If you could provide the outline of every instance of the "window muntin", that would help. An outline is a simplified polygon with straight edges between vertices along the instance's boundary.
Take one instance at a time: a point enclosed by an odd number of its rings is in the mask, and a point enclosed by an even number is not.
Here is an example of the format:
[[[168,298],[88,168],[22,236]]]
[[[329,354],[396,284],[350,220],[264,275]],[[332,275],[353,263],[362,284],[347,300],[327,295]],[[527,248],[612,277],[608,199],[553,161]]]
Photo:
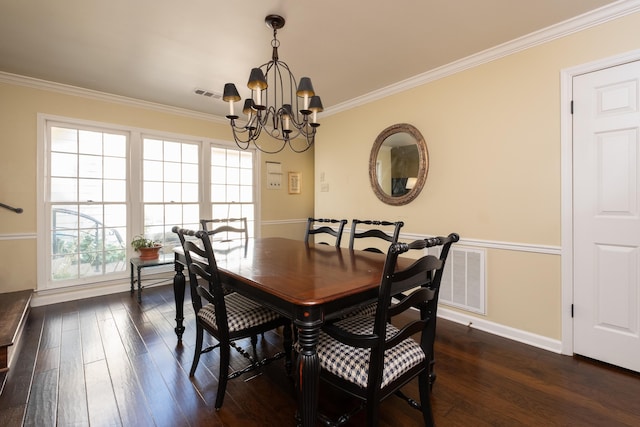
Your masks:
[[[175,234],[171,230],[174,225],[179,224],[184,227],[197,229],[199,222],[200,203],[199,192],[200,179],[199,164],[200,160],[199,147],[197,143],[149,138],[143,138],[143,189],[144,233],[145,237],[162,243],[165,254],[179,244]]]
[[[254,152],[212,146],[210,150],[211,162],[211,185],[210,190],[212,218],[235,218],[246,217],[250,238],[255,236],[254,177],[253,173],[254,163]]]
[[[72,281],[94,276],[106,275],[125,271],[127,223],[126,184],[127,135],[96,130],[52,125],[48,127],[50,143],[49,162],[50,173],[47,206],[50,215],[48,239],[50,243],[49,260],[49,280],[53,282]]]
[[[200,218],[246,216],[250,222],[250,236],[255,234],[254,172],[256,165],[256,151],[241,152],[230,145],[224,151],[225,160],[216,164],[224,169],[224,181],[235,187],[224,191],[224,199],[211,202],[211,147],[226,147],[226,142],[196,140],[120,126],[48,117],[42,114],[39,118],[45,131],[40,141],[39,157],[44,175],[39,180],[39,192],[45,201],[38,223],[38,237],[44,243],[38,247],[38,289],[45,289],[105,282],[116,282],[129,279],[129,257],[137,255],[129,245],[134,234],[163,233],[166,253],[179,242],[170,231],[174,224],[198,230]],[[145,151],[145,139],[150,141]]]

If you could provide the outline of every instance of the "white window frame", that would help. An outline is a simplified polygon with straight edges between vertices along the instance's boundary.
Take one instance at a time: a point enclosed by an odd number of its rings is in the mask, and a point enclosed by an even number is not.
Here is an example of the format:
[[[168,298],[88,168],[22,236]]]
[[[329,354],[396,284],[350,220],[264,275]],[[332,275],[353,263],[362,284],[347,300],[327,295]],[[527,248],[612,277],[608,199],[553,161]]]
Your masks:
[[[208,144],[198,141],[187,140],[183,137],[178,138],[176,137],[168,138],[165,136],[160,136],[156,133],[146,133],[141,135],[140,141],[141,147],[139,151],[139,175],[139,197],[132,198],[132,205],[139,203],[140,214],[131,218],[132,224],[139,220],[139,226],[135,226],[141,230],[135,234],[141,234],[148,238],[152,238],[158,241],[164,245],[163,252],[168,253],[172,252],[173,246],[168,246],[164,238],[170,235],[170,226],[163,217],[162,223],[163,233],[163,240],[158,240],[156,235],[149,233],[149,224],[144,223],[145,219],[144,214],[145,206],[155,205],[159,205],[163,206],[163,212],[166,212],[169,206],[176,205],[198,205],[198,214],[194,221],[185,223],[183,218],[182,224],[176,224],[188,228],[197,228],[199,224],[199,219],[202,214],[202,204],[203,196],[202,192],[203,180],[203,175],[202,170],[205,157],[202,155],[203,147],[208,146]],[[164,142],[177,143],[181,145],[189,145],[197,147],[198,153],[198,192],[197,201],[193,202],[186,202],[182,199],[177,201],[170,201],[164,200],[164,194],[161,200],[153,202],[144,200],[144,186],[146,182],[144,179],[144,168],[143,164],[145,160],[144,153],[144,140],[158,140]],[[173,162],[174,159],[167,159],[163,157],[162,162],[162,167],[166,167]],[[179,245],[177,237],[174,233],[175,239],[171,239],[174,245]],[[163,186],[167,182],[163,175],[161,182]],[[135,180],[131,179],[133,186],[136,186]],[[183,163],[177,163],[182,167]],[[158,224],[152,228],[157,228]]]
[[[236,145],[222,144],[214,142],[207,147],[207,156],[209,156],[203,163],[210,165],[206,172],[207,180],[206,196],[209,210],[208,209],[206,218],[214,218],[213,211],[216,204],[227,204],[226,218],[238,218],[246,215],[239,214],[238,212],[244,212],[246,203],[241,201],[219,202],[214,202],[212,199],[211,166],[212,160],[210,156],[212,148],[218,148],[229,149],[238,151]],[[256,206],[256,197],[260,196],[257,191],[256,182],[259,182],[258,176],[259,172],[258,167],[258,151],[254,149],[252,158],[253,163],[252,168],[253,178],[253,200],[251,204],[254,206],[254,211],[251,217],[247,218],[248,232],[249,238],[256,237],[258,230],[257,225],[258,221],[257,217],[258,211],[255,207]]]
[[[210,177],[210,146],[239,149],[233,142],[208,138],[198,138],[191,136],[128,126],[39,113],[37,117],[37,162],[38,166],[37,185],[38,208],[37,215],[37,290],[40,291],[70,287],[119,284],[129,282],[129,258],[136,255],[129,243],[134,235],[143,234],[142,173],[142,138],[158,138],[199,144],[200,157],[199,174],[199,206],[200,218],[211,218]],[[50,258],[51,238],[49,233],[51,217],[48,207],[48,193],[49,178],[48,170],[49,146],[47,127],[51,121],[68,127],[90,127],[100,131],[128,134],[127,209],[128,214],[126,242],[127,246],[126,267],[124,271],[107,275],[101,275],[61,282],[53,282],[50,278]],[[254,149],[253,160],[253,176],[254,234],[257,238],[260,233],[260,166],[260,152]]]

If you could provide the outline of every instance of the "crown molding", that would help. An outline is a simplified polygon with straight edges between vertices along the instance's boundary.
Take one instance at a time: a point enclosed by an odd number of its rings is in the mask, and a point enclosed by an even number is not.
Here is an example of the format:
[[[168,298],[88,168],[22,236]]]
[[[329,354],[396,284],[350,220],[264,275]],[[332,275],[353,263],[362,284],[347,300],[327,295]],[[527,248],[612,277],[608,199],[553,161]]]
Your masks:
[[[519,38],[488,49],[426,72],[327,108],[320,114],[320,118],[330,116],[443,78],[463,71],[510,55],[544,43],[632,14],[640,11],[640,0],[620,0],[611,4]],[[140,108],[223,124],[229,123],[224,117],[199,112],[182,108],[165,105],[78,87],[4,72],[0,72],[0,83],[6,83],[34,88]]]
[[[140,108],[175,115],[196,119],[210,121],[222,124],[228,124],[227,120],[219,116],[204,113],[182,108],[121,96],[79,87],[39,79],[0,71],[0,83],[5,83],[60,93],[67,95],[77,96],[94,100],[102,101]]]
[[[414,88],[466,70],[554,40],[640,11],[640,0],[621,0],[611,4],[527,35],[485,50],[445,65],[409,78],[325,109],[320,117],[326,117]]]

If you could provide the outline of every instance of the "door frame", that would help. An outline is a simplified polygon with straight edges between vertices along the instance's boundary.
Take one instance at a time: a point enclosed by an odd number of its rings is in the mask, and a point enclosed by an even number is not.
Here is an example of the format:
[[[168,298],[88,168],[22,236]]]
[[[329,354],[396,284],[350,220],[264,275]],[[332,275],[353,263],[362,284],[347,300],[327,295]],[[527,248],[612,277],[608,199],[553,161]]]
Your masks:
[[[640,49],[569,68],[562,69],[560,73],[561,83],[560,106],[561,121],[560,125],[561,135],[561,287],[562,299],[561,303],[562,313],[562,337],[561,350],[562,354],[573,355],[573,343],[574,337],[572,312],[574,281],[573,260],[574,254],[573,245],[573,138],[571,104],[573,97],[573,78],[578,75],[589,73],[635,61],[640,60]]]

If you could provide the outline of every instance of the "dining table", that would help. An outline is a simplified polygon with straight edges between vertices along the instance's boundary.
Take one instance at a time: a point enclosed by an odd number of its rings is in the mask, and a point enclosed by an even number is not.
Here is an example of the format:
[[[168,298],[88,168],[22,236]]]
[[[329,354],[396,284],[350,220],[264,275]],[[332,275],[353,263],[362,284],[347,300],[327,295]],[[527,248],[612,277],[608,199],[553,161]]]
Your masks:
[[[342,316],[355,308],[369,304],[376,300],[386,255],[367,251],[354,250],[322,244],[305,243],[301,240],[273,237],[250,239],[247,243],[232,247],[231,243],[213,245],[216,262],[222,282],[225,286],[258,302],[291,319],[297,331],[298,358],[294,372],[298,397],[297,424],[308,427],[316,425],[320,374],[320,366],[317,350],[320,329],[325,321]],[[186,280],[183,272],[186,262],[182,248],[178,246],[175,251],[174,291],[176,306],[176,332],[179,342],[182,338],[184,314],[183,309]],[[409,259],[399,259],[399,268],[408,266]]]

